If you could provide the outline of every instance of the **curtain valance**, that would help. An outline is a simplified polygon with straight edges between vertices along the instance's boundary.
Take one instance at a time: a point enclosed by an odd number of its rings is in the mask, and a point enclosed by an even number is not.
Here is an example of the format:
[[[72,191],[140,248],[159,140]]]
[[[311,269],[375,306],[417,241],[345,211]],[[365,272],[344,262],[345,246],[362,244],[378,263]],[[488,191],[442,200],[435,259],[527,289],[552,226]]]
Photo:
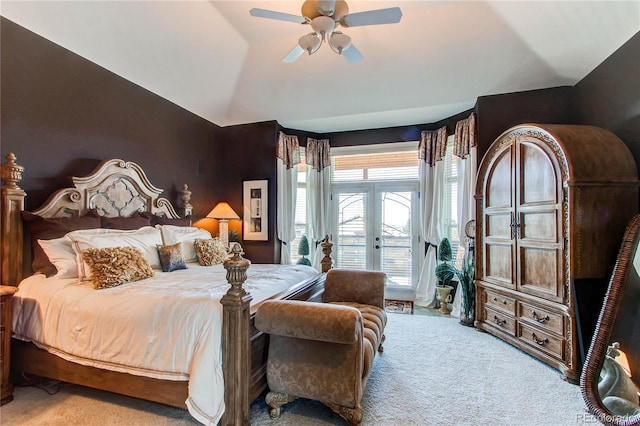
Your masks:
[[[300,152],[298,138],[294,135],[287,135],[282,132],[279,132],[279,137],[277,145],[277,158],[281,159],[287,169],[289,169],[300,163]]]
[[[311,138],[307,138],[307,144],[305,153],[306,157],[306,164],[310,166],[318,172],[323,170],[330,165],[330,147],[328,139],[317,140]]]
[[[446,126],[444,126],[434,131],[421,131],[421,138],[419,144],[419,159],[422,160],[430,166],[433,166],[445,156],[447,135]]]
[[[453,154],[461,159],[465,159],[469,155],[471,148],[476,146],[476,138],[475,115],[473,112],[466,120],[457,121],[455,132]]]

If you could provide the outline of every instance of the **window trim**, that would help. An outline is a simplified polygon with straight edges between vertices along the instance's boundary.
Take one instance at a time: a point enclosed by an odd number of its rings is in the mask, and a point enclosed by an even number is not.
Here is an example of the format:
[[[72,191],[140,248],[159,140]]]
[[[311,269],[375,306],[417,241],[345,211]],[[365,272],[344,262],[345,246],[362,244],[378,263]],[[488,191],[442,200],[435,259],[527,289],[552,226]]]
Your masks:
[[[361,155],[390,152],[398,152],[415,151],[417,156],[418,145],[419,147],[419,141],[411,141],[407,142],[399,142],[364,145],[358,145],[339,147],[331,147],[330,154],[331,157],[335,156],[350,155]]]

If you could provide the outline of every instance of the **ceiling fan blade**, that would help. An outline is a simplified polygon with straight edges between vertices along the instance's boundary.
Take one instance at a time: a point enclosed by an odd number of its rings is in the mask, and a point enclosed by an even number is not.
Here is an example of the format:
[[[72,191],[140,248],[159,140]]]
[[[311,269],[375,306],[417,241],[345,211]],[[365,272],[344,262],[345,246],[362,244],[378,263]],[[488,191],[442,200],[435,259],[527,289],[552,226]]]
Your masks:
[[[346,49],[342,51],[342,55],[346,58],[349,63],[354,64],[359,63],[363,58],[363,56],[359,50],[352,44],[350,44],[350,46]]]
[[[402,17],[402,13],[399,7],[394,7],[392,8],[388,8],[348,14],[340,22],[342,26],[347,27],[363,26],[370,25],[385,24],[398,23]]]
[[[250,11],[250,16],[272,19],[293,22],[303,24],[308,23],[308,19],[304,17],[296,15],[280,12],[257,8],[252,8]]]
[[[297,45],[284,57],[282,61],[285,63],[292,63],[296,61],[305,51],[299,44],[295,44]]]

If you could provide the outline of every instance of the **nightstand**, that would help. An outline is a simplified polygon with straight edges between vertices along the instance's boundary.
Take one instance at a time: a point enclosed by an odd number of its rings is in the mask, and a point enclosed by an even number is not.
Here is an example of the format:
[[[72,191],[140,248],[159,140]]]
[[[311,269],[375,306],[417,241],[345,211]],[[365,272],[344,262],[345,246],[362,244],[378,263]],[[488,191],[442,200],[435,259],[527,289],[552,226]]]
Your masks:
[[[13,400],[13,386],[10,382],[10,345],[12,322],[11,316],[12,312],[11,307],[11,300],[13,295],[18,289],[17,287],[7,286],[0,286],[0,361],[1,369],[0,373],[1,377],[1,396],[0,405],[3,405]]]

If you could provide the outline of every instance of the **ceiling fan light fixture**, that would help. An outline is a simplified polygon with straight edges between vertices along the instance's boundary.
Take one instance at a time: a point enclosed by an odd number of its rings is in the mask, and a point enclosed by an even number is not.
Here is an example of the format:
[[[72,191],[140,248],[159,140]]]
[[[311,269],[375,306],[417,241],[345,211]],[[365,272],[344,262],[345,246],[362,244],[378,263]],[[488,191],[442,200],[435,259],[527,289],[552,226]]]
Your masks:
[[[325,41],[332,50],[342,56],[351,64],[355,64],[363,60],[363,54],[350,42],[352,38],[335,29],[340,26],[345,27],[353,27],[397,23],[401,21],[402,13],[399,6],[354,13],[349,13],[349,8],[345,0],[305,0],[302,5],[301,16],[253,7],[250,11],[251,16],[294,22],[311,26],[314,32],[300,37],[296,46],[283,58],[283,62],[288,63],[294,62],[306,51],[310,55],[316,52]]]
[[[336,23],[331,17],[327,16],[318,16],[311,21],[311,26],[315,32],[319,34],[323,39],[335,29]]]
[[[345,50],[351,45],[351,37],[341,32],[337,31],[332,33],[329,39],[329,45],[336,53],[341,54]]]
[[[310,55],[316,52],[320,46],[322,41],[318,34],[314,33],[310,33],[300,37],[298,42],[300,47],[306,51]]]

